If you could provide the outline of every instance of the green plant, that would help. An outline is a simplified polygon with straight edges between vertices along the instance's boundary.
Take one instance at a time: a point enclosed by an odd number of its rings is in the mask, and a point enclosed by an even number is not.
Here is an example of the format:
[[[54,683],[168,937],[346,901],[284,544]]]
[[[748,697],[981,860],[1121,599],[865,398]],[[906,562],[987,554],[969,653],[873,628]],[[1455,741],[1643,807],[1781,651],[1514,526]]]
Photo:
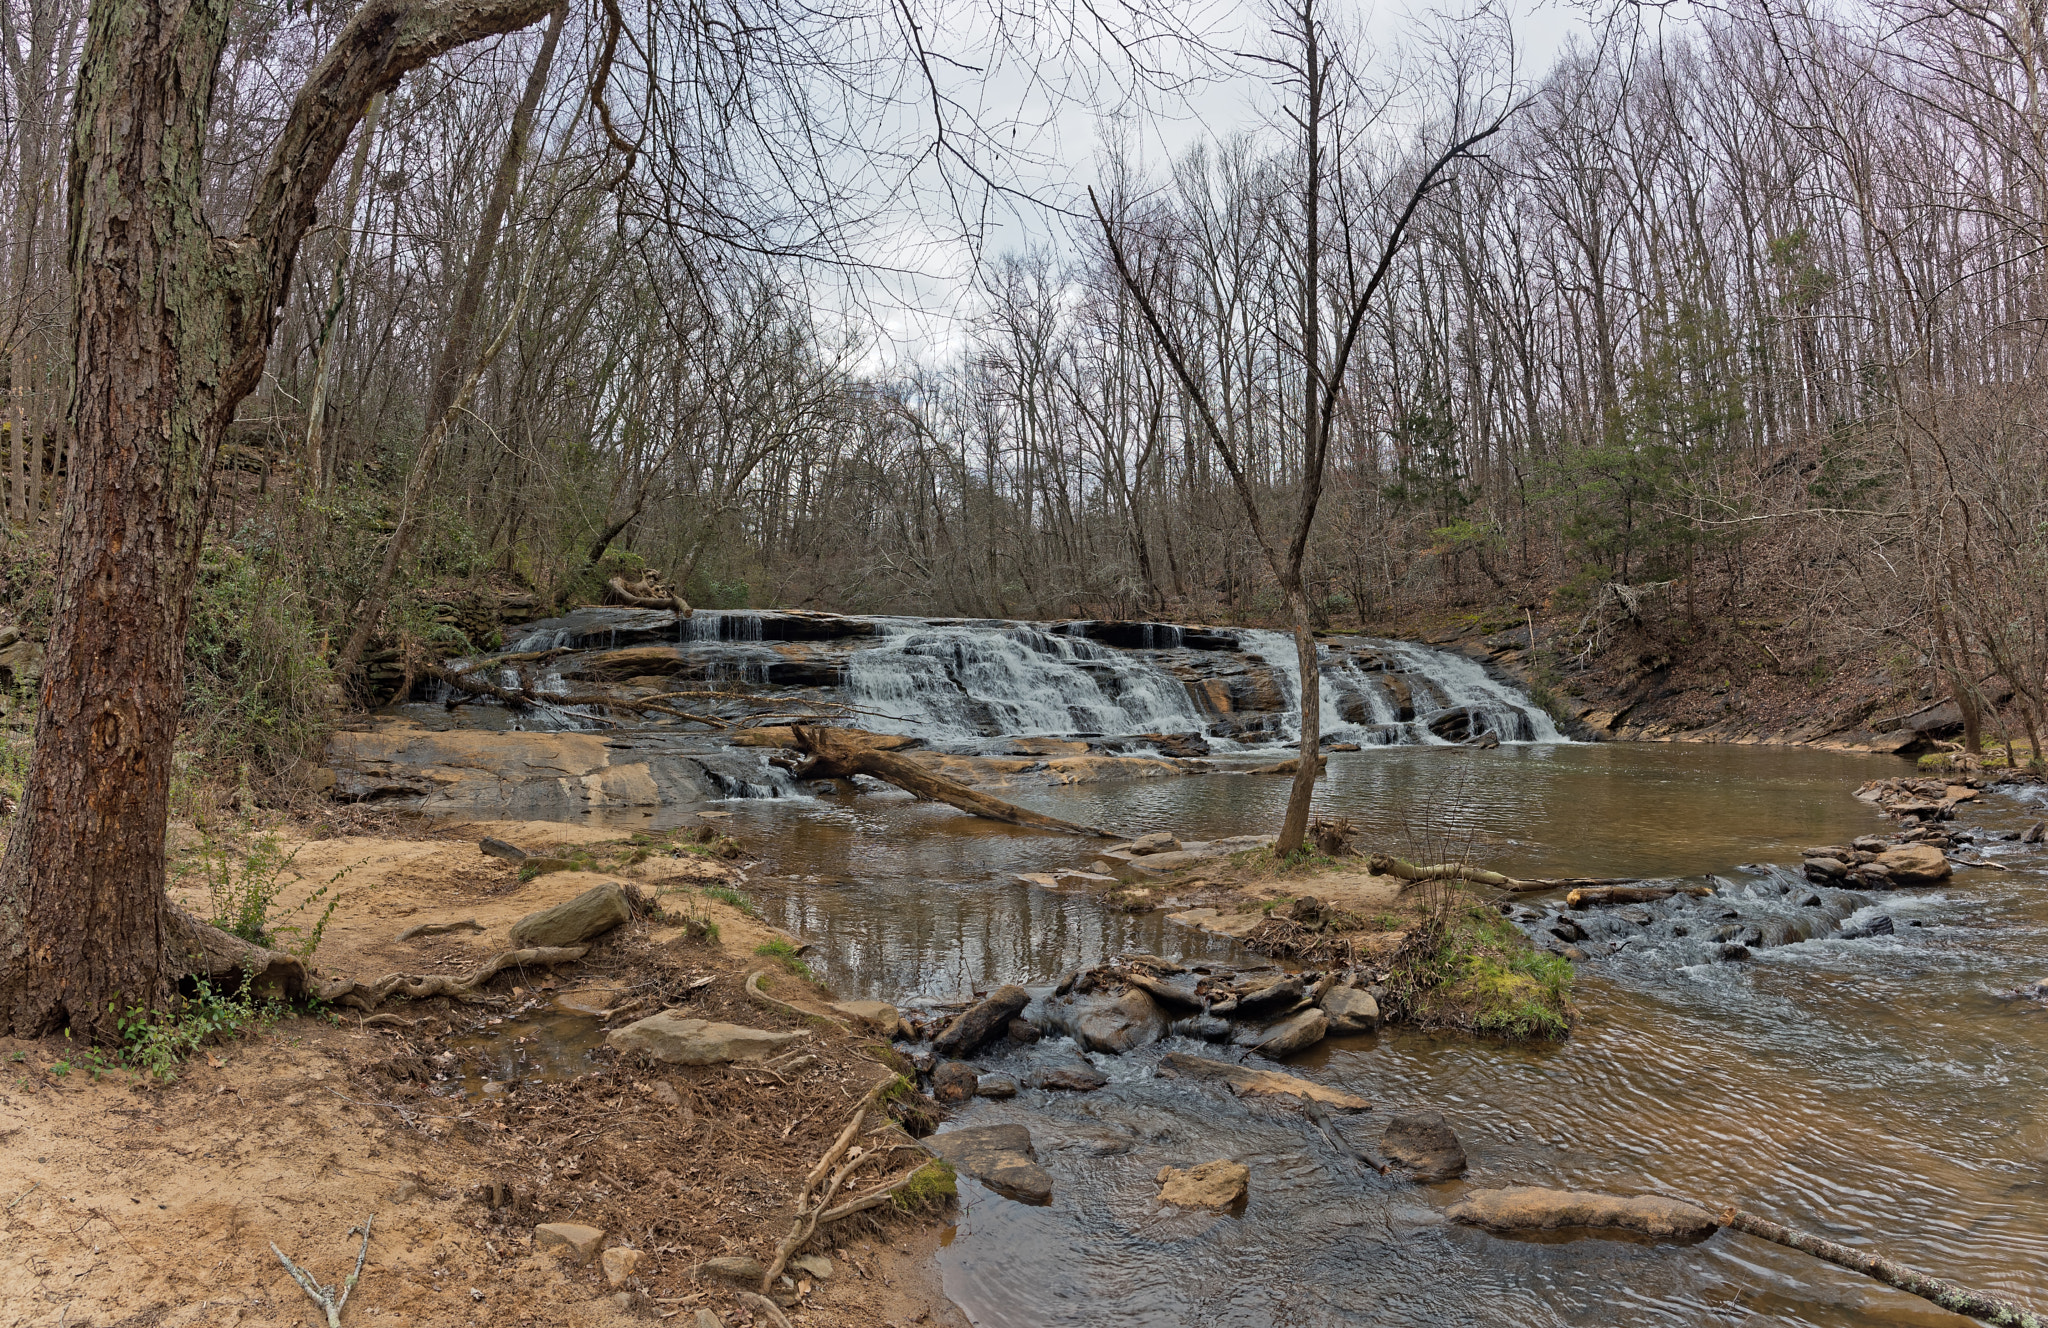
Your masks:
[[[49,1068],[51,1074],[59,1078],[67,1077],[71,1069],[71,1062],[67,1059],[54,1062]]]
[[[232,990],[200,980],[193,994],[177,1001],[169,1010],[152,1012],[137,1006],[117,1020],[123,1044],[122,1060],[145,1075],[167,1082],[175,1078],[175,1067],[211,1039],[224,1041],[252,1025],[267,1025],[283,1015],[283,1008],[274,1001],[259,1001],[252,993],[247,977]]]
[[[314,756],[324,745],[333,720],[334,686],[318,625],[302,591],[281,570],[288,562],[271,531],[250,527],[236,538],[242,549],[224,544],[209,547],[201,563],[187,634],[185,730],[212,769],[226,771],[246,761],[269,773],[279,773],[298,760]]]
[[[815,981],[813,973],[799,957],[800,949],[784,938],[776,937],[768,940],[756,948],[755,955],[777,959],[788,972],[805,979]]]
[[[934,1159],[908,1178],[896,1191],[892,1198],[896,1207],[908,1213],[926,1206],[940,1204],[957,1197],[957,1179],[953,1168],[943,1160]]]
[[[705,897],[723,902],[737,909],[748,917],[758,917],[757,907],[748,896],[731,887],[717,886],[703,888],[702,893]]]
[[[1464,906],[1429,914],[1397,956],[1388,982],[1389,1006],[1413,1022],[1429,1027],[1456,1027],[1511,1039],[1555,1039],[1569,1035],[1569,1003],[1575,971],[1568,961],[1537,951],[1522,932],[1492,909],[1468,900]]]
[[[226,843],[205,835],[193,861],[182,865],[178,873],[181,878],[195,869],[202,873],[208,889],[212,925],[251,943],[283,949],[300,958],[311,957],[342,897],[333,890],[350,869],[344,868],[293,905],[279,909],[279,898],[286,888],[284,876],[300,852],[297,846],[286,852],[275,833],[259,837],[247,852],[237,852]],[[309,927],[293,920],[319,906],[323,899],[327,901]]]

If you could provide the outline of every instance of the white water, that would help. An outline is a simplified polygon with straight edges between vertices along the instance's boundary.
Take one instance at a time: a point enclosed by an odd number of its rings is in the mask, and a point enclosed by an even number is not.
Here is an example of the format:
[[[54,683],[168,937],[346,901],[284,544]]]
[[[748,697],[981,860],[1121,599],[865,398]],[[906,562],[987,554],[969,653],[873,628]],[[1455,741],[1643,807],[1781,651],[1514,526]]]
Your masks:
[[[879,731],[912,732],[938,739],[966,740],[984,736],[1132,735],[1137,733],[1202,731],[1211,722],[1172,673],[1128,652],[1027,624],[931,626],[906,622],[881,623],[879,644],[854,652],[847,661],[847,699],[861,710],[856,722]]]
[[[1548,714],[1522,694],[1492,678],[1478,663],[1460,655],[1409,642],[1357,638],[1356,643],[1379,653],[1403,673],[1429,681],[1445,698],[1441,705],[1421,685],[1413,688],[1415,720],[1396,726],[1397,713],[1387,690],[1352,660],[1319,643],[1321,681],[1319,715],[1323,738],[1387,746],[1394,725],[1400,744],[1458,745],[1430,731],[1430,721],[1450,710],[1467,707],[1482,719],[1477,731],[1492,733],[1504,743],[1559,743],[1567,741]],[[1280,631],[1249,630],[1239,633],[1246,651],[1271,666],[1297,716],[1289,735],[1299,735],[1300,666],[1294,636]],[[1347,691],[1363,698],[1368,712],[1368,724],[1347,723],[1340,710]]]

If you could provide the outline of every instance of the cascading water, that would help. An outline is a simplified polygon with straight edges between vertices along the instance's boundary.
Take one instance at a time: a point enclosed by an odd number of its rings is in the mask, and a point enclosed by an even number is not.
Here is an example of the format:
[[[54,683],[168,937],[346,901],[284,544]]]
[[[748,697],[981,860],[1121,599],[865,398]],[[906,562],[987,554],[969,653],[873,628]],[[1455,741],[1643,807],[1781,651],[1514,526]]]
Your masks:
[[[849,656],[846,678],[847,698],[862,711],[859,723],[879,731],[914,732],[928,738],[966,740],[987,736],[1127,735],[1140,733],[1201,731],[1209,722],[1178,678],[1167,670],[1123,651],[1030,624],[929,625],[886,621],[878,624],[879,643]]]
[[[1356,660],[1319,643],[1320,733],[1325,740],[1351,741],[1366,745],[1451,745],[1489,735],[1504,743],[1558,743],[1568,741],[1542,709],[1486,673],[1477,663],[1458,655],[1409,642],[1359,639],[1357,646],[1375,657],[1376,670],[1368,671]],[[1290,708],[1298,715],[1301,687],[1298,651],[1291,633],[1250,630],[1241,633],[1246,651],[1267,663],[1284,690]],[[1390,673],[1407,676],[1410,716],[1404,720],[1383,678]],[[1287,731],[1291,737],[1299,734],[1298,717]]]
[[[997,739],[1062,737],[1116,740],[1116,750],[1143,750],[1146,735],[1171,735],[1180,754],[1193,736],[1221,751],[1268,749],[1299,734],[1300,677],[1293,637],[1280,631],[1189,628],[1163,623],[1086,621],[1058,623],[841,617],[827,614],[703,610],[686,619],[660,610],[592,607],[525,628],[507,647],[512,653],[550,653],[501,674],[507,687],[530,675],[537,692],[562,694],[573,689],[565,679],[632,679],[629,670],[698,681],[712,689],[761,693],[794,689],[806,699],[848,704],[850,721],[866,729],[913,734],[934,746],[972,752]],[[1353,637],[1320,642],[1320,731],[1326,741],[1371,746],[1565,742],[1547,714],[1467,658],[1414,643]],[[522,713],[518,728],[608,728],[609,718],[545,704]],[[614,650],[652,651],[610,665],[589,655]],[[423,699],[434,705],[452,699],[441,691]]]

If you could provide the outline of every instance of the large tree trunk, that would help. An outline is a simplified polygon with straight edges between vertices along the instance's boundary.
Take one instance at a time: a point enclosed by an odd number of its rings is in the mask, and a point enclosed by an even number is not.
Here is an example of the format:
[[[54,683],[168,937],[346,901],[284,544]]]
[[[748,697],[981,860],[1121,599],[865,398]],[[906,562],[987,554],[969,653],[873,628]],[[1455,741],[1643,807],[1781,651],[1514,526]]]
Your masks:
[[[297,97],[239,237],[216,236],[201,209],[206,117],[232,8],[227,0],[95,0],[79,74],[67,200],[74,321],[73,457],[60,532],[54,623],[43,676],[33,761],[0,872],[0,1033],[37,1036],[68,1028],[108,1041],[129,1008],[161,1004],[176,973],[163,877],[171,751],[181,704],[183,640],[219,444],[241,399],[257,384],[296,253],[322,188],[371,98],[446,49],[538,21],[550,0],[371,1],[353,18]]]

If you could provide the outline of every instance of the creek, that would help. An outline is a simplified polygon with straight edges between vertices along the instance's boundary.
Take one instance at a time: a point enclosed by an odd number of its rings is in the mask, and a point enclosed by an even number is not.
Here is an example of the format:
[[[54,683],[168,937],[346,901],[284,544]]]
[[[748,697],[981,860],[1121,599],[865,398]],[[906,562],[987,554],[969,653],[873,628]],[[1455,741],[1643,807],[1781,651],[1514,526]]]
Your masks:
[[[1374,1101],[1339,1127],[1370,1143],[1394,1110],[1439,1109],[1464,1141],[1472,1166],[1464,1180],[1426,1187],[1379,1175],[1338,1154],[1292,1110],[1238,1101],[1211,1084],[1154,1077],[1161,1053],[1206,1048],[1173,1040],[1098,1064],[1112,1083],[1088,1095],[1037,1092],[956,1110],[955,1124],[1024,1123],[1057,1187],[1049,1207],[1019,1205],[962,1178],[962,1210],[940,1256],[948,1294],[983,1328],[1047,1325],[1628,1324],[1962,1324],[1932,1306],[1793,1252],[1725,1232],[1689,1249],[1612,1240],[1512,1241],[1443,1223],[1440,1212],[1469,1185],[1532,1184],[1722,1200],[2020,1302],[2048,1303],[2048,1008],[2003,994],[2048,975],[2048,853],[1995,838],[2047,813],[2040,789],[1991,794],[1960,812],[1984,855],[2012,871],[1962,870],[1942,888],[1865,896],[1810,887],[1795,874],[1801,845],[1845,842],[1889,825],[1849,794],[1863,780],[1905,771],[1899,760],[1787,748],[1546,743],[1534,709],[1473,668],[1499,705],[1495,750],[1449,745],[1429,732],[1429,712],[1392,720],[1363,686],[1347,720],[1354,734],[1395,732],[1395,743],[1332,755],[1317,810],[1350,818],[1372,844],[1430,860],[1460,852],[1509,874],[1626,876],[1712,883],[1713,899],[1665,901],[1645,924],[1602,923],[1579,971],[1575,1033],[1561,1045],[1523,1046],[1401,1031],[1326,1041],[1286,1067]],[[1135,950],[1181,959],[1247,959],[1230,942],[1015,877],[1088,862],[1087,844],[980,820],[892,793],[734,798],[708,808],[601,811],[593,818],[634,829],[712,811],[762,859],[746,885],[770,920],[818,946],[813,964],[842,996],[941,1002],[1009,980],[1045,989],[1071,968]],[[1083,674],[1116,713],[1068,711],[1065,733],[1182,729],[1217,717],[1152,678],[1153,657],[1060,658],[1068,642],[1022,644],[1060,667],[1020,694],[1009,626],[926,629],[929,655],[902,655],[910,630],[879,632],[856,650],[893,653],[840,669],[834,683],[909,728],[923,711],[956,747],[993,749],[1003,732],[1060,733],[1043,693]],[[1286,779],[1227,773],[1003,790],[1018,803],[1074,821],[1202,839],[1271,830],[1286,796]],[[1222,1156],[1251,1166],[1251,1200],[1241,1216],[1155,1213],[1156,1171]],[[1699,923],[1729,918],[1770,937],[1746,963],[1715,962]],[[1057,1049],[1053,1039],[976,1058],[983,1071],[1014,1074]],[[1378,663],[1423,676],[1453,666],[1371,642]],[[1289,700],[1290,660],[1250,638],[1242,644]],[[1218,747],[1286,734],[1286,724],[1208,728]],[[1894,934],[1853,940],[1838,932],[1883,915]],[[1435,711],[1474,704],[1446,687]],[[959,694],[948,714],[916,699]]]

